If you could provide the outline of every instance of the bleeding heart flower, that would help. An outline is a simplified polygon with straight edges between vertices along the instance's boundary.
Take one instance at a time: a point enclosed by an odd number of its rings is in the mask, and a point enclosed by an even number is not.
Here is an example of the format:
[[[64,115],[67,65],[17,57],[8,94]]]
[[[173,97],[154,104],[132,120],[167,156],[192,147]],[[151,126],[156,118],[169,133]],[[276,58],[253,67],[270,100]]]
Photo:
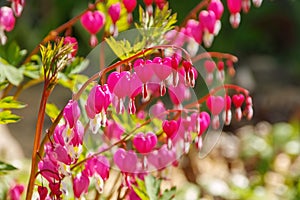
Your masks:
[[[105,15],[101,12],[97,10],[93,12],[91,11],[87,11],[81,18],[81,22],[84,28],[91,34],[90,43],[91,46],[96,46],[98,42],[96,35],[96,33],[98,33],[105,23]]]
[[[81,18],[81,22],[84,28],[91,34],[95,34],[99,32],[99,31],[103,26],[105,22],[105,15],[101,12],[97,10],[93,12],[91,11],[87,11]]]
[[[23,186],[25,185],[17,184],[15,185],[9,189],[8,194],[8,195],[11,200],[17,200],[21,199],[21,196],[23,192],[25,187]]]
[[[241,107],[245,99],[244,95],[242,94],[236,94],[232,96],[232,101],[235,107],[237,108]]]
[[[133,139],[133,144],[139,153],[146,154],[152,151],[155,146],[156,146],[157,142],[157,137],[154,133],[150,132],[149,132],[145,135],[144,133],[140,133],[136,134],[134,138]]]
[[[202,111],[199,115],[199,123],[200,129],[198,133],[198,135],[201,135],[206,131],[210,124],[210,115],[208,113],[203,111],[203,113]]]
[[[135,0],[124,0],[122,1],[128,13],[132,13],[135,8],[137,4],[137,1]]]
[[[88,189],[90,183],[89,179],[86,174],[81,173],[77,175],[73,180],[73,186],[74,196],[77,198],[81,198],[79,197],[83,194],[81,193],[85,193],[89,190]]]
[[[204,62],[204,66],[207,72],[207,73],[211,73],[216,69],[216,65],[214,61],[210,60],[205,60]]]
[[[114,157],[114,162],[122,172],[126,174],[129,173],[135,173],[137,168],[137,164],[138,160],[137,156],[134,151],[127,151],[122,148],[120,148],[115,152]]]
[[[70,100],[66,106],[65,107],[63,112],[64,118],[67,122],[70,128],[73,128],[74,125],[79,118],[80,116],[80,109],[78,105],[77,101]]]
[[[178,122],[174,120],[167,121],[169,120],[164,120],[162,126],[163,130],[167,135],[168,138],[172,138],[175,137],[176,134],[178,130]]]
[[[176,161],[177,161],[176,157],[176,153],[174,148],[170,149],[169,150],[166,144],[163,144],[159,149],[152,152],[147,156],[148,162],[158,170],[161,170],[165,168],[169,165],[170,165]]]
[[[23,10],[23,8],[25,4],[25,0],[12,0],[12,4],[11,6],[16,16],[16,17],[20,17],[21,14]]]
[[[224,106],[224,101],[223,97],[219,96],[210,96],[207,100],[207,106],[209,110],[210,110],[213,115],[217,115],[220,114],[220,113],[223,109],[225,105]]]
[[[112,20],[113,24],[117,24],[116,23],[119,19],[120,18],[121,6],[119,2],[118,3],[112,4],[108,9],[108,13],[110,16]]]
[[[210,10],[211,11],[208,11],[204,10],[200,12],[199,16],[199,20],[202,26],[203,30],[207,30],[208,32],[212,34],[214,33],[214,29],[216,21],[216,16],[214,12]]]
[[[47,187],[39,186],[38,187],[38,191],[40,200],[45,200],[48,194],[48,190]]]
[[[219,0],[211,0],[210,4],[209,2],[208,10],[210,10],[214,12],[216,17],[218,20],[221,19],[222,13],[223,15],[224,8],[222,2]]]

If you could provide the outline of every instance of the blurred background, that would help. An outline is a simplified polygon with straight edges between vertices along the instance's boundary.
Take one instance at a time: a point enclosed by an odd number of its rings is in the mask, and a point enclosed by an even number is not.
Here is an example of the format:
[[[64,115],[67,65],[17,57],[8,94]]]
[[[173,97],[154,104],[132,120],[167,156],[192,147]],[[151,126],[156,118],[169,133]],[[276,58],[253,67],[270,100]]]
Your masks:
[[[216,51],[234,54],[239,58],[239,62],[235,65],[237,72],[236,76],[232,81],[250,90],[254,100],[254,117],[252,121],[233,122],[230,126],[225,128],[218,145],[208,157],[203,160],[194,159],[196,153],[192,151],[190,155],[183,159],[182,170],[179,177],[193,189],[193,194],[209,199],[300,199],[300,185],[299,181],[300,163],[299,155],[300,151],[299,126],[300,116],[300,18],[299,14],[300,6],[300,1],[294,0],[264,0],[260,8],[256,8],[252,5],[249,14],[241,14],[241,23],[238,29],[231,28],[226,4],[224,4],[225,12],[222,18],[222,28],[219,34],[215,39],[212,46],[208,51]],[[87,7],[89,1],[59,0],[33,0],[27,2],[21,18],[17,22],[15,30],[8,34],[9,41],[16,40],[19,45],[30,52],[49,32],[76,15]],[[12,135],[20,144],[21,149],[26,157],[30,158],[41,87],[36,86],[21,94],[20,100],[29,105],[17,113],[24,117],[18,124],[10,124],[8,127]],[[170,0],[170,6],[178,15],[178,25],[187,14],[200,1],[196,0]],[[89,35],[82,27],[80,23],[76,23],[75,27],[70,31],[79,41],[79,55],[86,56],[91,49],[88,44]],[[71,97],[71,92],[59,86],[51,96],[50,101],[62,108]],[[137,11],[132,15],[137,16]]]

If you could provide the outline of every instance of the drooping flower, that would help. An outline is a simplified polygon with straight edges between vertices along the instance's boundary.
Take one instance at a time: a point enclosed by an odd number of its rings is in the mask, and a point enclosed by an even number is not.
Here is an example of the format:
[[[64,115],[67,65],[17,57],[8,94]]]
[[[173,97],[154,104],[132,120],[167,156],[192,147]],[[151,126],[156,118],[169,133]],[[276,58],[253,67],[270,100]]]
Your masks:
[[[242,94],[236,94],[232,96],[232,103],[234,104],[235,108],[235,116],[238,121],[240,121],[242,117],[242,114],[241,107],[245,99],[244,95]]]
[[[133,19],[132,14],[132,13],[135,8],[137,4],[137,1],[135,0],[124,0],[122,1],[126,9],[128,14],[127,19],[128,23],[131,23]]]
[[[15,25],[15,18],[13,12],[13,11],[10,7],[4,6],[0,8],[0,42],[3,46],[6,43],[7,39],[6,35],[5,35],[4,31],[9,32],[13,30]]]
[[[24,185],[20,184],[16,184],[10,188],[8,192],[8,196],[10,200],[20,200],[21,198],[21,196],[25,188]]]
[[[80,198],[82,194],[87,192],[88,190],[89,185],[90,183],[89,179],[87,175],[83,173],[79,173],[73,180],[73,187],[74,195],[76,198]]]
[[[133,139],[133,144],[135,148],[136,148],[138,152],[142,154],[146,154],[152,151],[153,149],[156,145],[157,141],[157,137],[154,133],[150,132],[146,133],[148,134],[140,133],[136,134]]]
[[[105,15],[101,12],[97,10],[93,12],[91,11],[87,11],[81,18],[81,22],[83,26],[91,35],[90,41],[90,45],[93,47],[97,45],[98,41],[96,34],[98,33],[105,23]]]
[[[25,5],[25,0],[11,0],[12,3],[11,6],[13,10],[15,15],[17,16],[15,17],[20,17],[21,14]]]
[[[111,19],[113,23],[111,27],[110,28],[110,33],[114,35],[114,36],[118,35],[118,30],[116,24],[120,17],[121,9],[121,4],[118,2],[113,4],[108,8],[108,14],[109,14]]]
[[[219,128],[220,124],[219,115],[223,110],[225,105],[224,102],[224,98],[220,96],[210,96],[207,100],[206,104],[207,104],[208,109],[209,109],[213,116],[212,123],[212,127],[215,129]]]
[[[216,20],[217,20],[216,15],[214,12],[215,11],[210,10],[208,11],[204,10],[199,13],[199,20],[202,27],[204,33],[203,38],[204,44],[206,47],[210,47],[213,41],[215,32]]]
[[[112,95],[107,84],[103,84],[105,85],[95,85],[91,90],[88,97],[85,107],[87,114],[90,119],[90,127],[93,133],[97,133],[100,127],[102,126],[106,126],[107,119],[106,116],[106,112],[109,105],[111,104],[112,100]]]
[[[242,8],[242,0],[227,0],[227,4],[230,14],[231,12],[230,18],[230,22],[233,28],[237,28],[239,26],[241,18],[240,13],[240,12]]]
[[[119,148],[114,154],[114,156],[113,158],[115,163],[121,171],[122,173],[127,174],[132,174],[136,172],[137,168],[138,159],[136,154],[135,152],[130,150],[128,151],[124,150],[123,148]]]
[[[67,122],[70,128],[73,128],[74,124],[76,123],[80,116],[80,109],[78,105],[77,101],[70,100],[66,106],[65,107],[63,112],[64,118]]]

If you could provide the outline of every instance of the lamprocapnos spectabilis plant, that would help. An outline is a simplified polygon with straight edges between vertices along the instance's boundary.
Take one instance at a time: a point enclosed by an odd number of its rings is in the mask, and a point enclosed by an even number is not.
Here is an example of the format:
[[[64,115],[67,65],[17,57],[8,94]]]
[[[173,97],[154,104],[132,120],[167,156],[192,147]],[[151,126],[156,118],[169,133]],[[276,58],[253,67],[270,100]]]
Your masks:
[[[205,137],[209,137],[210,131],[220,131],[224,123],[229,126],[233,114],[238,121],[244,118],[251,119],[253,114],[252,99],[247,90],[236,85],[224,83],[226,75],[234,75],[234,64],[238,59],[231,54],[216,52],[206,52],[201,46],[210,47],[221,28],[221,20],[226,2],[230,13],[230,23],[235,29],[239,26],[241,18],[240,11],[248,12],[251,4],[250,0],[203,0],[190,12],[180,26],[175,26],[176,16],[169,8],[168,2],[163,0],[144,0],[144,5],[139,5],[139,16],[132,16],[137,6],[137,0],[109,1],[97,0],[76,17],[49,33],[40,46],[33,50],[22,63],[24,75],[32,80],[23,83],[22,79],[15,84],[9,78],[2,80],[18,87],[15,98],[19,96],[24,84],[28,87],[37,83],[33,80],[41,77],[44,82],[44,88],[39,111],[33,150],[31,172],[27,186],[26,199],[31,199],[34,195],[39,199],[56,199],[81,198],[89,196],[92,190],[96,189],[96,200],[101,194],[106,198],[111,198],[116,192],[119,199],[148,199],[152,196],[149,181],[155,181],[159,185],[155,189],[157,199],[170,199],[174,197],[175,190],[160,191],[161,178],[159,173],[171,165],[177,166],[180,157],[188,152],[193,143],[203,156],[208,153],[210,148],[205,148]],[[72,27],[78,20],[91,36],[88,43],[93,47],[98,46],[95,51],[100,59],[100,66],[89,66],[100,70],[88,78],[76,74],[86,66],[90,57],[86,59],[76,57],[78,46],[76,38],[69,35],[63,35],[64,31]],[[46,136],[42,138],[43,123],[48,98],[57,83],[63,84],[73,90],[74,95],[58,115],[47,113],[53,120],[53,125],[46,131]],[[2,7],[0,11],[0,27],[2,44],[6,42],[4,31],[11,31],[15,23],[13,12],[19,17],[24,5],[25,1],[12,1],[12,8]],[[104,186],[112,170],[120,172],[123,181],[112,185],[110,191],[105,191]],[[28,66],[40,49],[41,54],[40,61],[35,67],[38,78],[27,72],[31,70]],[[13,188],[8,194],[10,199],[18,199],[23,190],[13,190],[22,186]],[[114,52],[114,59],[108,61],[106,51]],[[6,97],[10,89],[7,85],[2,98]],[[260,6],[261,1],[253,1],[253,5]],[[137,28],[126,32],[132,25]],[[103,33],[100,41],[99,32]]]

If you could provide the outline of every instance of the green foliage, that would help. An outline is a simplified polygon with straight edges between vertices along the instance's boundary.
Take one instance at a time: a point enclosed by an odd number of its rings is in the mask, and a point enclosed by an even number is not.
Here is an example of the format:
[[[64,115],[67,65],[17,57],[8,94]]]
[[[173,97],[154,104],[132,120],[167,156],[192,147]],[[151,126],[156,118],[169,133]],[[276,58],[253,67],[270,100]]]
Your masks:
[[[55,104],[49,103],[47,103],[46,106],[46,111],[45,109],[46,114],[50,117],[51,121],[54,121],[57,117],[59,115],[60,111]]]
[[[122,39],[118,41],[113,37],[106,38],[105,40],[117,56],[122,60],[130,57],[141,51],[142,49],[161,44],[165,43],[165,39],[163,37],[166,32],[172,29],[177,21],[177,14],[173,14],[169,8],[167,3],[162,10],[156,8],[154,15],[149,15],[149,13],[144,11],[142,7],[139,7],[139,22],[135,24],[135,25],[139,32],[140,33],[134,36],[135,40],[130,41],[126,39]]]
[[[26,105],[18,101],[14,100],[15,99],[11,96],[8,96],[0,100],[0,109],[20,109],[25,107]],[[21,117],[14,114],[12,114],[10,110],[5,110],[0,112],[0,124],[14,123],[15,122],[19,121],[20,118]]]
[[[2,161],[0,161],[0,175],[6,174],[7,172],[12,171],[18,169],[12,165],[9,164]]]
[[[147,11],[146,13],[140,5],[139,10],[139,22],[135,24],[136,27],[140,32],[143,37],[147,42],[146,47],[162,44],[165,42],[164,37],[165,33],[174,28],[174,26],[177,21],[177,14],[172,14],[172,10],[169,10],[169,6],[167,2],[161,11],[157,7],[153,15],[150,15]]]
[[[8,96],[2,99],[0,99],[0,109],[17,109],[24,108],[26,105],[18,101],[14,100],[14,97],[12,96]]]
[[[144,48],[146,43],[144,38],[142,41],[136,41],[132,47],[131,43],[127,40],[125,39],[120,41],[116,41],[114,37],[108,37],[110,38],[106,38],[105,40],[117,56],[122,60],[123,60],[130,57],[134,55],[138,52]]]
[[[14,114],[13,115],[11,111],[7,110],[3,111],[1,111],[0,114],[0,124],[5,124],[18,122],[21,118],[20,116]]]
[[[69,63],[70,59],[69,53],[70,54],[73,50],[73,45],[71,44],[64,44],[64,39],[62,39],[56,43],[53,44],[49,43],[45,46],[41,45],[40,48],[41,55],[42,59],[43,69],[44,67],[44,74],[48,77],[56,76],[59,71],[63,70],[65,66]]]
[[[149,175],[145,177],[144,181],[138,178],[136,178],[137,186],[133,185],[132,186],[136,194],[143,200],[170,200],[174,197],[176,190],[176,189],[177,188],[173,187],[164,191],[161,191],[161,186],[162,180],[155,177],[151,175]]]
[[[17,66],[23,59],[27,53],[27,52],[25,49],[21,50],[21,49],[16,42],[12,42],[7,45],[3,46],[0,45],[0,54],[3,59],[7,60],[7,62],[14,66]]]
[[[5,82],[5,80],[9,81],[12,84],[16,86],[17,86],[21,83],[23,79],[23,75],[22,70],[19,69],[9,64],[7,61],[0,57],[0,81],[1,83]]]

